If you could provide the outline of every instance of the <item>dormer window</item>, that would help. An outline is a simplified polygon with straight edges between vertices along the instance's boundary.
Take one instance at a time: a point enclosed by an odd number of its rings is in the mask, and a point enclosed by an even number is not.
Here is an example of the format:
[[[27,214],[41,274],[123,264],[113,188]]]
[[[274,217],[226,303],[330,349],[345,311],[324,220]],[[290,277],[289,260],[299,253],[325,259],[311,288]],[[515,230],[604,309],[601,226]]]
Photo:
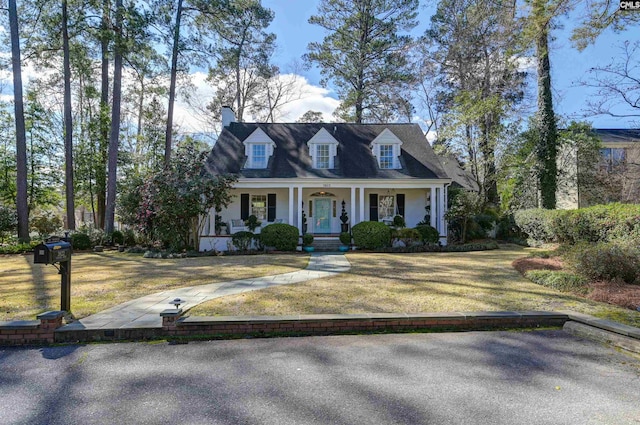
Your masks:
[[[251,159],[251,164],[250,168],[257,168],[259,169],[266,168],[267,164],[266,149],[266,144],[254,144],[251,146],[252,150],[250,157]]]
[[[268,165],[269,159],[274,153],[275,144],[261,128],[257,128],[243,143],[245,147],[245,155],[247,156],[247,160],[245,164],[245,168],[252,169],[266,169]]]
[[[371,143],[372,154],[376,157],[380,169],[401,169],[400,157],[402,141],[393,134],[389,129],[384,129]]]
[[[307,142],[309,148],[309,152],[312,159],[312,167],[315,169],[335,169],[335,158],[337,151],[338,142],[326,129],[322,128]]]
[[[326,144],[317,144],[316,147],[316,151],[314,156],[315,162],[315,168],[322,169],[330,169],[330,145]]]

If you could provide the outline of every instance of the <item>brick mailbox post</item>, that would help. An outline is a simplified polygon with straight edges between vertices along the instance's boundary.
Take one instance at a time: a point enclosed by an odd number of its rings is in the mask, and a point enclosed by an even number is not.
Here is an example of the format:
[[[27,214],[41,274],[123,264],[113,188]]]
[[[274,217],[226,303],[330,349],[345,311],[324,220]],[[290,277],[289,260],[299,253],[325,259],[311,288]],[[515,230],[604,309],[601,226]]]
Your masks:
[[[51,238],[44,242],[34,247],[34,264],[59,264],[59,273],[61,276],[61,310],[70,311],[71,262],[72,252],[72,245],[66,240],[62,240],[59,238]]]

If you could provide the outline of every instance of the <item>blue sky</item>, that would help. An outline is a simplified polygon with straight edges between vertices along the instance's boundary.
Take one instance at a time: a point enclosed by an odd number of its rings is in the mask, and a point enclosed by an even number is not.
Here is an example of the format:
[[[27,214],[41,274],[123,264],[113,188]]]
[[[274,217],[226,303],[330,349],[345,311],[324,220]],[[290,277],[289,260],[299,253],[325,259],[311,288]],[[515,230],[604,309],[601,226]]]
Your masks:
[[[571,30],[575,24],[571,19],[579,14],[575,12],[557,22],[563,27],[553,32],[551,60],[555,107],[556,113],[566,117],[591,121],[596,128],[626,128],[640,126],[640,123],[635,123],[630,119],[617,119],[605,116],[581,118],[588,98],[594,91],[578,85],[578,80],[587,78],[587,71],[594,66],[603,66],[610,62],[613,57],[620,54],[619,47],[625,40],[633,41],[640,40],[640,29],[636,28],[617,34],[610,30],[601,35],[595,44],[580,52],[571,46],[569,39]],[[324,33],[322,28],[308,24],[308,18],[315,13],[318,1],[312,0],[263,0],[263,5],[275,11],[275,18],[270,30],[277,34],[278,50],[274,59],[276,63],[284,68],[294,60],[299,58],[305,53],[308,42],[322,40]],[[419,12],[420,23],[415,32],[421,33],[426,29],[433,11],[433,6],[428,8],[422,6]],[[319,85],[320,74],[318,69],[313,68],[302,73],[311,85]],[[535,79],[528,89],[535,102]],[[328,96],[335,96],[330,91]]]

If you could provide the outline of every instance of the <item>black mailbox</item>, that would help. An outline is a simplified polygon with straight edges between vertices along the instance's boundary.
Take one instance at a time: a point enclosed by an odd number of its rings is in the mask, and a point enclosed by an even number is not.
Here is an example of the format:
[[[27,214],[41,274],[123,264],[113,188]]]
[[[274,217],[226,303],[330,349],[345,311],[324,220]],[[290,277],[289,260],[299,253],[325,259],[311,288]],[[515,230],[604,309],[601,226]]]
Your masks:
[[[42,243],[34,247],[34,263],[45,264],[51,264],[70,261],[72,253],[72,248],[70,242],[60,241],[48,242]]]

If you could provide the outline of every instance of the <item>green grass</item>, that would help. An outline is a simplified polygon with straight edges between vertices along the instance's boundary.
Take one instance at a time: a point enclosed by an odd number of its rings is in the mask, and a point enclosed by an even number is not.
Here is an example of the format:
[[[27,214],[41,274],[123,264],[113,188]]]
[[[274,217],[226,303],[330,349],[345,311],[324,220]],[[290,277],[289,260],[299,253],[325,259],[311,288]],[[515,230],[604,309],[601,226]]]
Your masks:
[[[352,265],[350,272],[333,277],[315,280],[295,285],[282,286],[220,298],[197,306],[190,311],[190,315],[276,315],[342,313],[407,313],[460,311],[571,310],[618,321],[640,327],[640,313],[608,304],[600,303],[538,285],[521,276],[511,265],[512,260],[526,256],[533,250],[514,245],[507,245],[498,250],[460,253],[417,253],[413,254],[349,253],[347,257]]]
[[[72,259],[71,296],[72,312],[77,319],[139,297],[169,289],[289,272],[305,268],[308,263],[308,255],[266,255],[203,257],[179,259],[146,259],[139,255],[109,251],[102,253],[76,253]],[[60,309],[60,276],[52,265],[33,264],[33,255],[0,255],[0,321],[11,320],[33,320],[37,314],[49,310]]]

